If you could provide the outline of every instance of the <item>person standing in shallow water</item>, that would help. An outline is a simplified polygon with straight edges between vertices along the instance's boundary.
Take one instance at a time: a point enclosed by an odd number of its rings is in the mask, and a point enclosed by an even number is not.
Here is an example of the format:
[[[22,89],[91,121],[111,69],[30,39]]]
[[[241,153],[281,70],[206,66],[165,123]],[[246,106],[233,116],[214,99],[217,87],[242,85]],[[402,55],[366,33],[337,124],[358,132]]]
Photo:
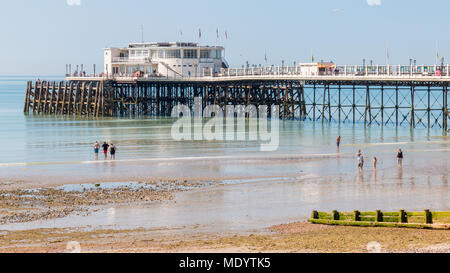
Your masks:
[[[111,145],[109,149],[110,149],[110,152],[111,160],[115,160],[116,147],[115,145],[111,143]]]
[[[364,170],[363,169],[364,163],[364,158],[362,154],[361,153],[358,159],[358,166],[360,171]]]
[[[397,154],[397,160],[398,166],[402,166],[403,155],[403,151],[400,149],[398,149]]]
[[[103,146],[102,144],[104,155],[104,159],[106,160],[107,158],[109,145],[105,142],[104,142]]]
[[[100,147],[100,145],[97,140],[94,145],[95,160],[98,160],[99,151]]]
[[[356,154],[358,165],[359,170],[362,171],[364,163],[364,160],[361,150],[358,150],[357,154]]]
[[[338,136],[336,140],[336,144],[338,149],[339,149],[341,141],[341,136]]]

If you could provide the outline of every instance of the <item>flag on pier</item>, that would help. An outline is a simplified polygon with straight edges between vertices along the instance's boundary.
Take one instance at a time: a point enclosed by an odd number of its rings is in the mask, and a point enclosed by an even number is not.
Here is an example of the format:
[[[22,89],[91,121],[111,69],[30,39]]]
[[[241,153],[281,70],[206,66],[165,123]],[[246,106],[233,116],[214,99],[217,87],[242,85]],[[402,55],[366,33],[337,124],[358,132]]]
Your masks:
[[[227,31],[225,31],[225,35],[226,41],[228,39],[228,35]]]
[[[199,39],[201,39],[202,33],[201,34],[201,29],[199,27]]]
[[[217,39],[219,39],[219,30],[217,27],[216,32]]]
[[[436,40],[436,65],[439,61],[439,56],[438,47],[438,43]]]
[[[386,53],[387,64],[388,63],[389,63],[390,56],[389,52],[389,48],[387,48]]]

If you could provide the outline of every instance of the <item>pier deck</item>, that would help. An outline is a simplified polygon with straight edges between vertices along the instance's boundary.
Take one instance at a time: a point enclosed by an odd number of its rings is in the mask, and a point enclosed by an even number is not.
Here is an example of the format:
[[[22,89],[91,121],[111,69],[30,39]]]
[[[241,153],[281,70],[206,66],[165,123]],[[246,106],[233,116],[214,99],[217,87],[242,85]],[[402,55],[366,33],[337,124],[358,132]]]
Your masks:
[[[311,76],[289,75],[247,75],[243,76],[229,76],[207,77],[175,77],[177,78],[156,77],[143,78],[129,77],[67,77],[66,81],[105,81],[112,80],[118,82],[225,82],[241,80],[242,81],[279,81],[286,80],[309,81],[325,81],[329,82],[333,81],[352,82],[352,81],[359,82],[363,81],[368,82],[407,82],[405,83],[414,82],[446,83],[450,83],[450,76],[443,76],[439,77],[435,76]]]

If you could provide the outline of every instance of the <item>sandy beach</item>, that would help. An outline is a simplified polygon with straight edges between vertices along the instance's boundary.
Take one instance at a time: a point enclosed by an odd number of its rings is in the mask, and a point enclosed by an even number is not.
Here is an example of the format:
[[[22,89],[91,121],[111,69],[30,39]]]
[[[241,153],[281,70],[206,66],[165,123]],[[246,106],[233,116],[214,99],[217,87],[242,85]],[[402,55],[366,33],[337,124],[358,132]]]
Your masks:
[[[403,208],[420,211],[426,208],[434,210],[449,210],[448,163],[444,159],[448,154],[446,143],[433,144],[415,144],[415,148],[408,151],[409,160],[400,168],[388,162],[390,154],[375,146],[382,164],[375,173],[369,166],[361,174],[353,168],[354,157],[344,145],[342,152],[316,155],[276,155],[269,157],[203,158],[185,160],[147,161],[137,160],[96,163],[92,164],[66,163],[69,167],[78,169],[85,174],[91,169],[110,164],[120,173],[116,180],[89,176],[83,184],[70,179],[47,178],[43,171],[64,176],[64,170],[49,172],[55,165],[28,165],[27,174],[35,172],[41,175],[16,181],[4,176],[0,191],[0,252],[68,252],[67,243],[75,241],[80,244],[82,252],[367,252],[367,242],[378,241],[386,252],[449,252],[450,234],[447,230],[416,230],[402,229],[337,227],[314,225],[304,222],[313,209],[326,210],[395,210]],[[138,175],[130,175],[129,170],[147,170]],[[221,173],[215,177],[210,173]],[[371,151],[371,145],[364,150]],[[433,149],[433,154],[426,150]]]

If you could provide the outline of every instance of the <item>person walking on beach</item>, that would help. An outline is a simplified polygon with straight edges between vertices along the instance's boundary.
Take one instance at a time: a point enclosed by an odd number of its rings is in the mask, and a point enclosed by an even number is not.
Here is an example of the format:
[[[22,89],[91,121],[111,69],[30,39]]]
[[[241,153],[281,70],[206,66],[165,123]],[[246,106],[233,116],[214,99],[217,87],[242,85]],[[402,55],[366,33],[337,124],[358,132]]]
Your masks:
[[[373,159],[373,167],[376,172],[377,164],[377,159],[375,156]]]
[[[98,160],[99,151],[100,147],[100,145],[97,140],[94,145],[95,160]]]
[[[339,149],[341,140],[341,136],[338,136],[336,140],[336,144],[338,149]]]
[[[104,158],[106,161],[108,152],[109,144],[108,146],[107,142],[103,142],[105,143],[102,145],[104,154]]]
[[[356,153],[358,163],[358,167],[360,171],[362,171],[364,163],[364,160],[361,150],[358,150],[357,155]]]
[[[358,166],[361,172],[363,170],[364,162],[364,158],[362,154],[361,154],[358,159]]]
[[[403,151],[400,149],[398,149],[397,154],[397,160],[398,166],[402,166],[403,155]]]
[[[115,145],[111,143],[111,145],[109,149],[110,149],[110,156],[111,160],[115,160],[116,147]]]

